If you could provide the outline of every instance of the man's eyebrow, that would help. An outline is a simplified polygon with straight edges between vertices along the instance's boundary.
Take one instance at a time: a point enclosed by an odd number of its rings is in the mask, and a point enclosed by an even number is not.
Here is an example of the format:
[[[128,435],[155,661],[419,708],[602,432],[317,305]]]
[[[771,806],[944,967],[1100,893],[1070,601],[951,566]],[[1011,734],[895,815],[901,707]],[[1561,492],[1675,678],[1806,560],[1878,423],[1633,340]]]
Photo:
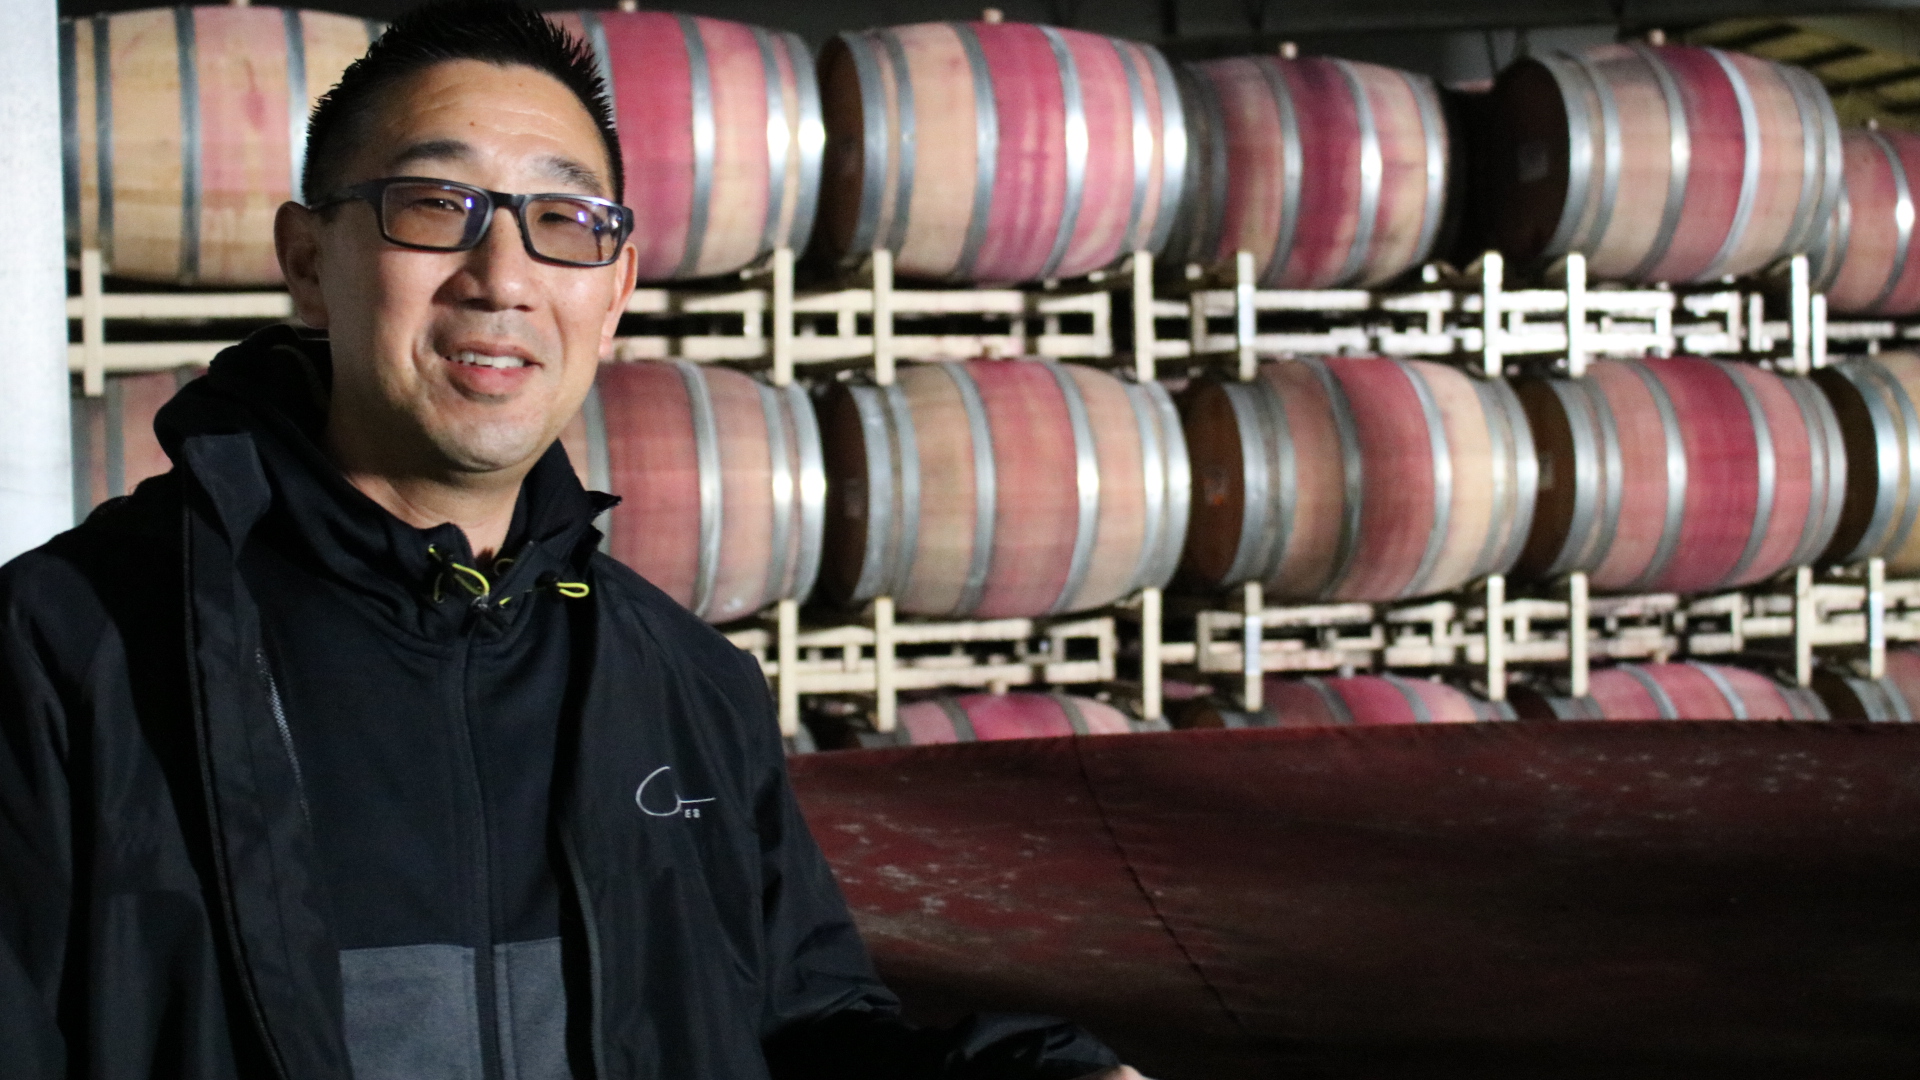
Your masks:
[[[596,170],[575,160],[557,155],[549,155],[540,162],[542,171],[560,180],[585,189],[596,195],[604,195],[607,190],[606,182]]]
[[[422,161],[464,161],[473,157],[473,149],[469,144],[457,139],[434,139],[412,144],[388,161],[388,168],[397,170],[404,165]]]
[[[474,157],[473,147],[460,139],[430,139],[410,145],[388,162],[388,169],[398,171],[404,166],[419,162],[452,161],[467,161]],[[558,155],[547,155],[538,160],[539,171],[563,183],[578,187],[597,195],[605,195],[608,184],[598,171],[576,160]]]

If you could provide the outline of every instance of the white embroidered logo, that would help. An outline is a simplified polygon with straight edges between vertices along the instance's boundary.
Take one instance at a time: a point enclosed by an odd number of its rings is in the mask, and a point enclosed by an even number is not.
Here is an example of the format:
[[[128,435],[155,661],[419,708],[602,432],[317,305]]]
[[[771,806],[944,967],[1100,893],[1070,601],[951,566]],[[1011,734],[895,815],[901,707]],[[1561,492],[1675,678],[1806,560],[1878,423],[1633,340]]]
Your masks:
[[[700,805],[716,801],[714,797],[688,799],[673,791],[673,805],[665,809],[656,809],[650,805],[647,798],[648,788],[661,776],[671,771],[672,766],[661,766],[649,774],[636,789],[635,803],[642,812],[653,817],[682,817],[686,819],[698,819],[701,815]],[[655,804],[660,805],[665,801],[656,794]]]

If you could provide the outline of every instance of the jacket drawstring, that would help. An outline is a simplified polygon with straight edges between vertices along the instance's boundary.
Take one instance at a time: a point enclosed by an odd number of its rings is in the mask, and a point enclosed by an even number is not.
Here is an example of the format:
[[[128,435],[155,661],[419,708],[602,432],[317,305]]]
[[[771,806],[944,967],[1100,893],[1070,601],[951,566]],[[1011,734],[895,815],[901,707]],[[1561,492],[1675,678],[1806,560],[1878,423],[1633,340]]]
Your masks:
[[[430,545],[427,552],[441,568],[432,581],[432,601],[437,604],[444,600],[448,581],[455,583],[478,603],[494,595],[494,584],[485,573],[442,554],[435,545]],[[556,572],[548,571],[538,578],[531,592],[549,588],[565,599],[578,600],[590,595],[590,587],[584,582],[562,580]],[[495,560],[494,568],[497,574],[502,574],[516,562],[511,556]],[[515,598],[511,595],[500,598],[494,606],[503,608]]]

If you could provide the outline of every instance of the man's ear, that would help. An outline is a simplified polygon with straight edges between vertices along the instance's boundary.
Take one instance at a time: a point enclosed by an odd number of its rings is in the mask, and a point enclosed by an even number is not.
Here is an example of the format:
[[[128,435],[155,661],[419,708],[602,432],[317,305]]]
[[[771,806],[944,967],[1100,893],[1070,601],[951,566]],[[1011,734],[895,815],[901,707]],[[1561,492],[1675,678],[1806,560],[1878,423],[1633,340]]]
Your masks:
[[[319,280],[320,249],[318,230],[321,223],[317,214],[298,203],[289,201],[279,206],[274,223],[274,235],[277,258],[297,316],[310,327],[323,330],[328,324],[328,313]]]
[[[599,352],[600,359],[608,358],[612,352],[612,343],[627,302],[635,287],[637,279],[637,248],[630,242],[624,246],[618,264],[619,284],[603,323]]]

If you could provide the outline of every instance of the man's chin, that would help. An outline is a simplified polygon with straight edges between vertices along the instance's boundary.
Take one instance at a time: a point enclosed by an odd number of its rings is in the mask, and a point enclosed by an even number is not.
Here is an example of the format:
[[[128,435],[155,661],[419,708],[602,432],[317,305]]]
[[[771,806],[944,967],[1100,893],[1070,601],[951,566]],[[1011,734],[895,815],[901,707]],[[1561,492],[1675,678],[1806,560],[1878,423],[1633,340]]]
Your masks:
[[[540,432],[530,432],[523,428],[509,430],[469,431],[443,434],[433,440],[442,459],[454,472],[470,474],[491,474],[530,468],[553,440],[542,438]]]

